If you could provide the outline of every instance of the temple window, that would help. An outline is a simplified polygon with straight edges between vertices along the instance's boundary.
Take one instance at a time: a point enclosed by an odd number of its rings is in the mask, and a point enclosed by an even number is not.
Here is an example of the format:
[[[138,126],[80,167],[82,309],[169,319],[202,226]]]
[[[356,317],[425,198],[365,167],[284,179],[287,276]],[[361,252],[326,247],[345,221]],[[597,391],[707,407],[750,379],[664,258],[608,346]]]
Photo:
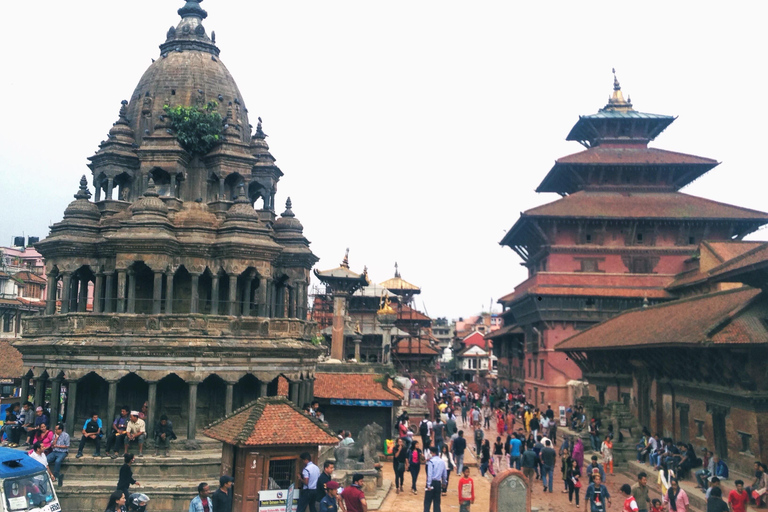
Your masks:
[[[540,377],[543,381],[544,379],[544,370],[545,362],[543,359],[541,360],[540,361],[541,368],[540,373]]]
[[[580,260],[580,272],[599,272],[599,264],[597,259],[585,258]]]
[[[696,424],[697,431],[696,436],[699,438],[704,438],[704,424],[705,424],[704,420],[696,419],[694,419],[694,423]]]
[[[643,244],[644,240],[644,238],[643,233],[637,233],[636,236],[636,240],[637,244]]]
[[[741,441],[741,447],[740,452],[746,455],[752,455],[751,448],[751,441],[752,435],[741,431],[736,431],[740,437]]]
[[[296,458],[276,458],[269,461],[269,488],[273,489],[286,489],[294,482],[296,471]]]

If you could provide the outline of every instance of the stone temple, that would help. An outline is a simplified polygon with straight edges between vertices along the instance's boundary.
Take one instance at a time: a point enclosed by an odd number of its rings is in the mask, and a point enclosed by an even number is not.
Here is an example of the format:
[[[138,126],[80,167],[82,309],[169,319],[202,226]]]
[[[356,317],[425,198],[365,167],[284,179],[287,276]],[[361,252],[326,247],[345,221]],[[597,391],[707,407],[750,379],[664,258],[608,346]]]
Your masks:
[[[43,402],[49,385],[53,410],[63,411],[68,431],[77,433],[92,410],[111,420],[124,404],[137,410],[147,400],[149,431],[162,413],[170,417],[178,435],[194,440],[197,429],[259,397],[277,395],[279,379],[291,400],[298,404],[311,400],[318,350],[311,342],[313,327],[306,319],[309,273],[316,260],[288,198],[285,211],[278,218],[274,208],[276,185],[282,174],[269,150],[260,121],[252,131],[245,102],[232,76],[219,58],[220,50],[202,24],[207,15],[196,0],[190,0],[178,11],[182,20],[169,30],[158,57],[144,73],[129,100],[122,103],[117,120],[91,160],[93,202],[85,176],[62,221],[53,226],[49,236],[35,246],[45,258],[48,281],[47,310],[27,322],[23,338],[13,345],[23,354],[22,397],[33,392],[37,403]],[[223,121],[220,142],[200,157],[184,149],[164,106],[205,106],[214,101]]]

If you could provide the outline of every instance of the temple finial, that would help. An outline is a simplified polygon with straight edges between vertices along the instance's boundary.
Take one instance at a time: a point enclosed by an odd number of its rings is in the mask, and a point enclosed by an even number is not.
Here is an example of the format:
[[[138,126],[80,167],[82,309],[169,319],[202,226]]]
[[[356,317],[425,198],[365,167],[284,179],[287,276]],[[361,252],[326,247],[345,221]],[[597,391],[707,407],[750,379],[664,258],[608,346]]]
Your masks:
[[[612,68],[612,72],[614,76],[614,81],[613,88],[614,86],[614,91],[620,91],[621,89],[620,83],[619,82],[617,78],[615,68]]]
[[[269,136],[263,132],[262,125],[262,121],[261,117],[258,117],[257,128],[256,126],[256,131],[253,137],[257,139],[264,139]]]
[[[89,192],[88,187],[87,179],[85,175],[83,175],[80,180],[79,185],[79,191],[74,195],[75,199],[89,199],[91,196],[90,190]]]
[[[285,204],[286,210],[280,215],[283,217],[295,217],[295,215],[292,210],[292,202],[289,196],[286,201],[286,206]]]
[[[349,269],[349,248],[347,248],[345,254],[344,258],[341,264],[341,267],[348,269]]]
[[[612,72],[614,76],[613,90],[612,94],[609,98],[607,105],[601,110],[620,111],[624,112],[633,110],[631,101],[625,100],[621,88],[621,86],[616,75],[615,68],[612,68]]]
[[[395,268],[395,272],[394,277],[397,278],[401,277],[399,271],[398,263],[396,261],[394,266]]]
[[[200,18],[201,20],[207,18],[207,12],[201,8],[199,4],[204,0],[187,0],[184,6],[177,11],[180,16],[184,18],[191,16]]]
[[[249,203],[245,193],[244,183],[240,182],[237,186],[235,194],[236,194],[235,201],[233,202],[238,203]]]
[[[159,195],[157,191],[156,190],[154,181],[151,175],[148,179],[147,187],[143,195],[145,197],[158,197]]]
[[[127,111],[128,101],[126,100],[122,100],[121,103],[121,107],[119,111],[119,117],[122,121],[123,120],[127,119]]]

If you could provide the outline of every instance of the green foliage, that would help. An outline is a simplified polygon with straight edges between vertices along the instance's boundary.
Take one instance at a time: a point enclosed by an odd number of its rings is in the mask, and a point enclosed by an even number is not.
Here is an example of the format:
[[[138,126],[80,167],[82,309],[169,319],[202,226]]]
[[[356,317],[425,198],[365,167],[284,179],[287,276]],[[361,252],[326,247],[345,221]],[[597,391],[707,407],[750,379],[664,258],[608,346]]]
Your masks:
[[[220,142],[223,125],[222,116],[216,111],[217,103],[213,101],[207,104],[202,110],[196,106],[181,106],[171,107],[165,104],[164,109],[165,113],[170,119],[172,128],[181,146],[193,156],[205,156],[213,147]]]

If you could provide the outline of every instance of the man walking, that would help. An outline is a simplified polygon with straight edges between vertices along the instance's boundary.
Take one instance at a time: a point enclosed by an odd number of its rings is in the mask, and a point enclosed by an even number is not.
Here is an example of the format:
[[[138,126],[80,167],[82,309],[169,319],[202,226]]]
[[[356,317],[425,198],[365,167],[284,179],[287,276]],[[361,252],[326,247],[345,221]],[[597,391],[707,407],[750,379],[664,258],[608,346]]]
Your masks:
[[[364,475],[357,473],[352,476],[352,485],[345,488],[342,493],[342,498],[347,512],[367,512],[367,504],[364,493],[362,490]]]
[[[522,463],[522,467],[524,475],[528,480],[529,487],[532,487],[533,477],[535,473],[535,469],[538,464],[538,458],[533,448],[533,444],[528,441],[525,452],[521,455]]]
[[[302,471],[302,482],[303,486],[300,491],[298,503],[297,512],[305,512],[308,505],[310,512],[316,512],[315,500],[317,488],[317,482],[320,475],[320,469],[311,461],[311,455],[307,452],[300,454],[300,459],[305,465]]]
[[[190,501],[189,512],[212,512],[215,510],[209,496],[210,491],[208,483],[203,482],[198,485],[198,495]]]
[[[213,510],[217,512],[231,512],[232,500],[230,492],[231,487],[233,486],[234,478],[225,474],[219,478],[220,487],[212,494]]]
[[[453,442],[453,449],[454,459],[457,471],[457,475],[461,475],[463,471],[464,456],[466,448],[466,440],[463,436],[465,431],[461,430],[458,432],[458,436]]]
[[[593,477],[593,482],[589,484],[584,497],[584,512],[601,512],[606,512],[606,500],[609,507],[611,504],[610,495],[599,474],[595,474]],[[590,503],[590,509],[587,511],[587,503]]]
[[[430,512],[430,504],[434,503],[433,508],[433,512],[441,512],[440,506],[442,489],[447,486],[448,475],[446,466],[442,458],[438,456],[438,450],[433,445],[430,449],[432,455],[426,465],[427,480],[427,484],[424,501],[424,512]]]
[[[647,485],[647,474],[644,472],[639,472],[637,478],[637,484],[631,490],[637,504],[639,512],[648,512],[650,503],[649,492]],[[677,512],[683,512],[682,510]]]
[[[545,443],[545,447],[541,450],[540,455],[542,466],[541,476],[545,493],[548,489],[549,494],[553,492],[553,473],[556,461],[556,451],[551,447],[551,443],[548,439]]]
[[[520,470],[521,466],[522,442],[514,433],[510,442],[510,458],[509,467],[514,469]]]

